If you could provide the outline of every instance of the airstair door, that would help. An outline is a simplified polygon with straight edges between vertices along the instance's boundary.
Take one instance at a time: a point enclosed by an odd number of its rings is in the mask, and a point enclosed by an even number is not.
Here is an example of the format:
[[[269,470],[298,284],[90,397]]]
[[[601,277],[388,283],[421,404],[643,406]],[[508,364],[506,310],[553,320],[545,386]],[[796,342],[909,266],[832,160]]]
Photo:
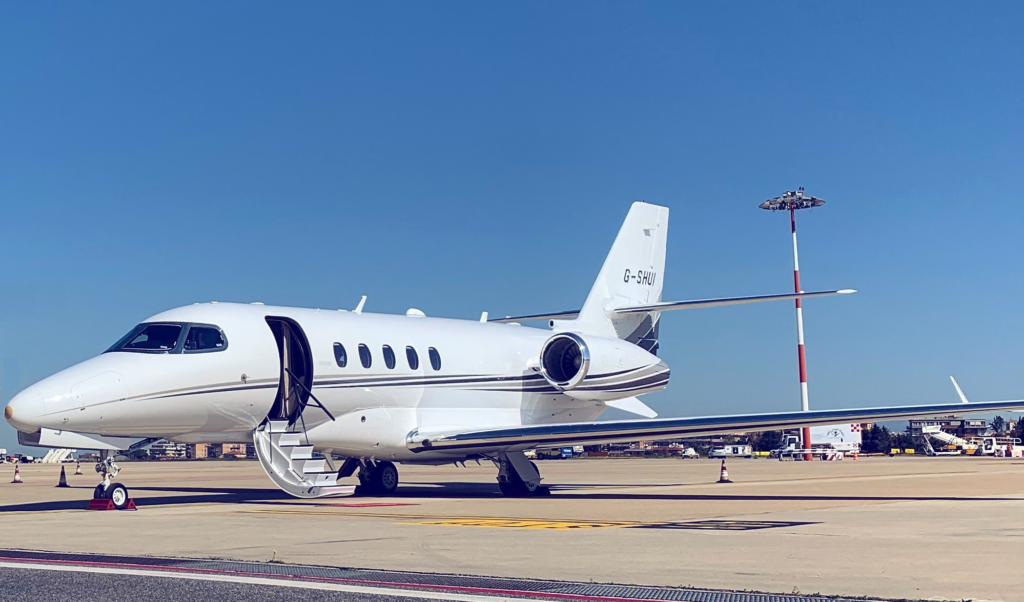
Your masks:
[[[276,338],[280,360],[280,377],[278,393],[269,415],[270,420],[283,420],[291,424],[295,423],[299,418],[308,401],[313,384],[313,361],[308,340],[301,327],[293,320],[288,318],[268,316],[266,320]]]

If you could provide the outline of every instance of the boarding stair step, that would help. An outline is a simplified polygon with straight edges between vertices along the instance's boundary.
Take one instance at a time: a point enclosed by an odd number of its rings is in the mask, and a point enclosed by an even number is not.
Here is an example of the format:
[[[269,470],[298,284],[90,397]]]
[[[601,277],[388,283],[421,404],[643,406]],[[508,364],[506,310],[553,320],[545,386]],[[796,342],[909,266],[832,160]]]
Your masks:
[[[307,480],[311,480],[315,486],[333,486],[337,484],[337,473],[317,473],[312,475],[307,475]]]
[[[312,459],[313,447],[312,445],[308,445],[304,446],[299,446],[291,447],[291,453],[286,455],[292,460],[307,460]]]
[[[305,474],[320,473],[325,471],[326,460],[323,457],[318,459],[314,459],[306,460],[302,465],[302,472]]]
[[[296,432],[289,432],[287,433],[272,433],[271,437],[273,442],[280,447],[291,447],[301,445],[302,433]]]

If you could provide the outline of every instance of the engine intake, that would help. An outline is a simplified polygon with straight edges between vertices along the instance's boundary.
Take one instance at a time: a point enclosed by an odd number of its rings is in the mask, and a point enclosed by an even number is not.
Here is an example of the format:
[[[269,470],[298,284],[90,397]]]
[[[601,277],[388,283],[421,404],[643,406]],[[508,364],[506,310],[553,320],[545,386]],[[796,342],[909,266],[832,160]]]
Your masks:
[[[547,340],[541,352],[541,371],[544,377],[554,386],[560,390],[570,390],[582,382],[586,377],[590,367],[590,352],[583,338],[573,333],[563,333],[554,336]]]
[[[667,385],[670,373],[668,366],[652,354],[636,345],[620,339],[569,332],[560,332],[547,339],[540,350],[539,365],[542,376],[553,387],[566,396],[589,401],[604,401],[620,399],[662,389]]]

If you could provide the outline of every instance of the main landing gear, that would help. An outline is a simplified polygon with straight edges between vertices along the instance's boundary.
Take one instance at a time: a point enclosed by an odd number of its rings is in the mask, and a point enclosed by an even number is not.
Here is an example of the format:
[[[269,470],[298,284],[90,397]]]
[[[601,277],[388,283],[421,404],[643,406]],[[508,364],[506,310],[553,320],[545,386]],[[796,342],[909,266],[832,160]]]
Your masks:
[[[520,497],[550,495],[549,489],[540,484],[541,478],[536,464],[526,459],[522,451],[511,451],[500,453],[496,462],[499,468],[499,473],[497,479],[500,490],[507,497]]]
[[[399,475],[397,469],[393,463],[386,461],[368,461],[363,463],[359,471],[358,476],[360,483],[358,493],[365,494],[383,496],[393,495],[397,489],[399,481]]]
[[[101,450],[101,459],[95,466],[95,470],[103,476],[103,480],[94,490],[93,499],[110,499],[116,509],[120,510],[125,508],[129,502],[128,489],[123,484],[110,481],[118,474],[120,469],[113,460],[113,456],[104,450]]]

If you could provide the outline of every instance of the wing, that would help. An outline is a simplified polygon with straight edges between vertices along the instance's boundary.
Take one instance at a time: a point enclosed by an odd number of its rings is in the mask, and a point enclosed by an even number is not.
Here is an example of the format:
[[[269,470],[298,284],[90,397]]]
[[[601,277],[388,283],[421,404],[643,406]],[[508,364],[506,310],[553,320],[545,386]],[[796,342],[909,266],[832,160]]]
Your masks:
[[[680,301],[661,302],[652,304],[614,308],[614,314],[625,314],[700,308],[774,301],[791,300],[801,298],[808,298],[855,293],[855,289],[843,289],[839,290],[783,294],[722,298]],[[490,322],[500,323],[555,319],[570,319],[578,317],[579,310],[554,313],[513,316],[490,319]]]
[[[899,419],[957,413],[1024,409],[1024,400],[1001,401],[924,405],[858,409],[823,410],[804,412],[767,413],[723,416],[532,425],[488,430],[460,432],[411,433],[407,439],[407,447],[414,452],[433,451],[481,451],[504,449],[525,449],[541,446],[574,445],[634,441],[644,439],[662,439],[750,432],[842,423]]]

